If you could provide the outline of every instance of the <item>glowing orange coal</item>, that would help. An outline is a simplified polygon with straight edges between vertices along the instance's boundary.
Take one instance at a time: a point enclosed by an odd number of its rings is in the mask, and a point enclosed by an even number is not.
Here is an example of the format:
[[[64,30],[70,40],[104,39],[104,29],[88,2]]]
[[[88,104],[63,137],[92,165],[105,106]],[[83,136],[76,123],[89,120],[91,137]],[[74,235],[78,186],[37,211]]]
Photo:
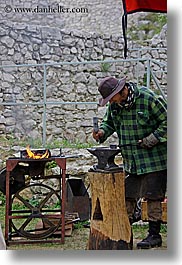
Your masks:
[[[32,151],[31,152],[30,147],[29,144],[26,148],[27,156],[29,158],[35,159],[39,159],[48,158],[49,156],[49,152],[47,148],[45,151],[46,152],[42,154],[40,153],[38,152],[40,151]]]

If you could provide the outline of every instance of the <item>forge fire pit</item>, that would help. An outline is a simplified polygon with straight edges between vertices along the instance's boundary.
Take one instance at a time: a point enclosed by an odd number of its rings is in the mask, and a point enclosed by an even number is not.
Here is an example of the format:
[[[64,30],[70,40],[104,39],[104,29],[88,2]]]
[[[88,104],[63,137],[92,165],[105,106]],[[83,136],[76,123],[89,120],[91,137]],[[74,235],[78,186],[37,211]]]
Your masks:
[[[51,156],[50,150],[30,150],[30,147],[27,153],[27,149],[20,152],[20,157],[11,157],[6,160],[6,168],[0,172],[0,188],[6,196],[5,232],[5,240],[7,245],[18,243],[34,243],[51,242],[64,243],[65,231],[65,200],[66,166],[66,160],[69,158],[78,156],[72,155],[65,156],[61,153],[57,156]],[[53,161],[60,167],[60,173],[56,175],[45,176],[44,170],[47,163]],[[60,189],[57,191],[47,185],[41,184],[40,180],[51,178],[58,179]],[[35,200],[31,193],[33,189],[42,190],[43,197],[39,200]],[[25,177],[27,174],[33,180],[38,180],[38,182],[33,184],[26,184]],[[50,238],[61,226],[61,231],[58,238]],[[56,199],[56,205],[49,206],[49,203],[53,197]]]
[[[30,146],[27,146],[26,150],[21,150],[20,153],[20,157],[23,158],[27,158],[40,159],[47,158],[51,157],[51,153],[49,149],[44,150],[46,149],[41,150],[43,149],[37,150],[30,150]]]

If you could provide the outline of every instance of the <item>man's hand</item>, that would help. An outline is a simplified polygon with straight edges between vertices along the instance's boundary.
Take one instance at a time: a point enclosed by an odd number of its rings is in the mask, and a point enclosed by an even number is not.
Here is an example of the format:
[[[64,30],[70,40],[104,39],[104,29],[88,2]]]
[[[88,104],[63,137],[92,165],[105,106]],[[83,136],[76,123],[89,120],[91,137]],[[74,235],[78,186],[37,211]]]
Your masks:
[[[149,149],[156,145],[159,141],[152,132],[150,135],[146,137],[141,140],[140,140],[137,142],[141,145],[140,146],[146,149]]]
[[[94,139],[98,142],[100,138],[102,138],[104,134],[104,131],[101,129],[99,129],[98,132],[96,132],[93,130],[92,134]]]

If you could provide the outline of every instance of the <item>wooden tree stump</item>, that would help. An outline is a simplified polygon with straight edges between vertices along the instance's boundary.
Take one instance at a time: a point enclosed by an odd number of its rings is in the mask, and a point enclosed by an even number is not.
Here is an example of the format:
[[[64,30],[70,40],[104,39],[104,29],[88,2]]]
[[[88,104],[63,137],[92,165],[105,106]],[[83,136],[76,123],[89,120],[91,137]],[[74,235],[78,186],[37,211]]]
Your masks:
[[[112,173],[89,172],[89,177],[91,190],[92,204],[91,223],[90,228],[90,232],[88,246],[88,250],[128,250],[132,249],[132,236],[131,227],[129,221],[125,204],[124,172]]]

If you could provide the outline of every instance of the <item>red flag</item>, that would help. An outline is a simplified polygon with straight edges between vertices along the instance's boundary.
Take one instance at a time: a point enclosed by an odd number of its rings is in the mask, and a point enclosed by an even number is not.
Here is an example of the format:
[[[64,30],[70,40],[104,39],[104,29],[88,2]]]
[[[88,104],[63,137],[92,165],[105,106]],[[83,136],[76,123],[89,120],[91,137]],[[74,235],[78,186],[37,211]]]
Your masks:
[[[123,4],[124,12],[128,14],[129,14],[142,11],[149,12],[155,12],[166,13],[167,11],[167,0],[123,0]]]
[[[122,23],[124,42],[124,56],[126,59],[127,55],[127,39],[126,35],[127,23],[127,14],[131,14],[137,12],[142,12],[140,11],[147,12],[154,12],[167,13],[167,0],[122,0],[123,4],[123,8],[124,12],[122,19]]]

